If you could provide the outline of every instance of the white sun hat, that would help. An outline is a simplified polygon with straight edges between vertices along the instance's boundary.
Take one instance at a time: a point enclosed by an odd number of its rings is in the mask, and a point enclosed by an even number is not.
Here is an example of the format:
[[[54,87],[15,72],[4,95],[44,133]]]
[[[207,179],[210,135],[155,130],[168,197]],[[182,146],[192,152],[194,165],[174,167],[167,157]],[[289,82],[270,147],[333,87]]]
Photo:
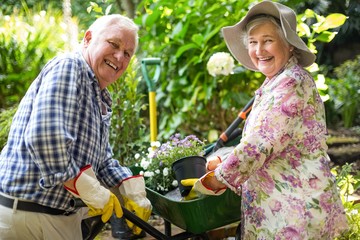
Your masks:
[[[280,20],[282,30],[287,41],[296,48],[298,62],[301,66],[306,67],[310,66],[315,61],[316,57],[308,48],[302,39],[297,35],[296,26],[297,28],[296,14],[291,8],[275,2],[267,1],[263,1],[252,7],[244,18],[236,24],[232,26],[227,26],[222,28],[222,32],[227,46],[234,57],[243,65],[248,69],[256,71],[258,70],[252,62],[247,49],[242,40],[242,33],[248,22],[256,15],[270,15]]]

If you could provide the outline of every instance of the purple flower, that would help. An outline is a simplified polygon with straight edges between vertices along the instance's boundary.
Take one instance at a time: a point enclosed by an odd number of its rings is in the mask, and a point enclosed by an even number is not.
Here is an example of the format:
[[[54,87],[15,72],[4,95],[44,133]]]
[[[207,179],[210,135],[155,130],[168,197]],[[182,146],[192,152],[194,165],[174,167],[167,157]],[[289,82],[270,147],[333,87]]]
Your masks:
[[[325,192],[320,195],[320,205],[323,210],[325,210],[325,212],[329,213],[331,211],[333,203],[332,199],[332,195],[331,192]]]
[[[265,210],[263,208],[257,207],[253,207],[255,208],[251,208],[252,212],[249,216],[250,218],[250,223],[255,224],[256,224],[257,227],[261,227],[261,222],[266,219],[265,214]]]
[[[314,189],[317,189],[318,188],[317,184],[320,180],[315,176],[309,179],[309,186]]]
[[[292,175],[286,176],[283,174],[281,174],[283,179],[284,180],[290,183],[292,187],[296,188],[298,187],[302,188],[302,184],[299,178],[296,178],[293,176]]]
[[[319,149],[321,147],[319,142],[317,140],[315,136],[313,135],[307,135],[305,139],[304,140],[304,146],[309,150],[307,151],[313,152],[317,149]]]
[[[256,151],[257,147],[256,149],[256,145],[251,145],[249,142],[244,148],[244,152],[248,154],[251,158],[251,156],[256,156],[257,152]]]
[[[275,213],[280,211],[282,207],[282,205],[280,201],[276,200],[273,199],[269,204],[269,206],[273,215],[275,215]]]
[[[280,232],[276,234],[275,239],[276,240],[302,240],[300,232],[298,231],[296,227],[292,227],[288,226],[290,227],[285,227],[279,231]]]
[[[257,171],[257,178],[260,180],[258,181],[261,187],[264,191],[264,192],[268,194],[272,193],[274,188],[275,188],[275,183],[274,181],[268,173],[268,172],[262,169]]]
[[[303,111],[303,116],[305,119],[309,119],[313,117],[314,114],[315,116],[315,110],[314,106],[310,105],[308,105]]]
[[[289,160],[290,166],[291,164],[292,169],[295,169],[301,165],[301,162],[297,159],[291,157]]]
[[[293,78],[284,78],[278,86],[277,88],[280,89],[287,89],[291,88],[296,85],[296,80]]]
[[[227,160],[226,161],[225,163],[224,161],[223,167],[224,171],[228,171],[229,170],[238,168],[240,162],[237,156],[233,154],[230,154]]]
[[[280,141],[284,146],[284,143],[290,140],[291,138],[292,137],[288,134],[285,134],[281,137]]]
[[[288,102],[290,103],[284,102],[281,106],[281,111],[285,114],[290,117],[294,117],[299,115],[300,107],[301,106],[300,102]]]

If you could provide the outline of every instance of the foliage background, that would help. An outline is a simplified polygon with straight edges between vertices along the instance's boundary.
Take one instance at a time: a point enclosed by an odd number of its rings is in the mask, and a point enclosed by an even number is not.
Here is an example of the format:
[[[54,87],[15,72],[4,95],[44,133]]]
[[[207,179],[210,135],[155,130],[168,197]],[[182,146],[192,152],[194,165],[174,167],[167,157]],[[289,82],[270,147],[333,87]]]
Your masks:
[[[79,33],[78,40],[82,37],[84,31],[95,18],[107,12],[112,13],[118,12],[132,16],[140,28],[140,46],[136,58],[159,57],[161,61],[161,76],[156,84],[159,140],[164,140],[174,133],[193,134],[212,142],[227,128],[240,110],[247,102],[264,79],[260,73],[249,71],[238,65],[234,74],[226,77],[211,77],[206,70],[206,64],[211,55],[220,51],[228,52],[220,32],[221,27],[234,24],[246,14],[248,8],[259,1],[249,0],[240,1],[234,0],[183,0],[173,1],[161,0],[125,1],[104,0],[100,1],[72,1],[73,22],[78,25]],[[0,109],[6,109],[17,104],[30,84],[47,60],[64,49],[72,49],[65,34],[68,29],[62,17],[63,1],[23,1],[5,0],[1,6],[0,22],[3,26],[0,41],[1,58],[0,67]],[[337,10],[350,16],[342,27],[332,30],[340,33],[329,43],[315,42],[319,72],[324,74],[322,94],[329,96],[326,106],[329,126],[334,127],[344,126],[351,127],[359,123],[358,105],[359,101],[357,96],[358,90],[357,71],[348,71],[348,68],[358,69],[359,62],[354,60],[353,64],[342,67],[335,73],[335,61],[331,51],[326,50],[327,46],[350,38],[354,42],[354,36],[359,35],[359,4],[353,0],[346,1],[282,0],[281,2],[295,9],[299,16],[309,8],[318,14],[327,15]],[[116,156],[123,162],[131,161],[131,153],[149,140],[149,124],[147,104],[147,88],[139,69],[139,61],[136,61],[127,74],[120,79],[118,85],[110,89],[117,104],[114,113],[114,129],[112,138]],[[40,23],[34,22],[34,18],[43,10],[47,10]],[[303,21],[308,26],[316,25],[317,18],[308,18]],[[348,90],[353,90],[350,95],[341,91],[345,81]],[[26,41],[18,37],[20,33],[27,36]],[[12,20],[12,25],[6,24],[9,15]],[[16,22],[23,27],[14,27]],[[305,38],[316,40],[316,36]],[[7,140],[3,135],[0,139]],[[141,127],[134,128],[135,124]],[[88,12],[90,5],[92,11]]]

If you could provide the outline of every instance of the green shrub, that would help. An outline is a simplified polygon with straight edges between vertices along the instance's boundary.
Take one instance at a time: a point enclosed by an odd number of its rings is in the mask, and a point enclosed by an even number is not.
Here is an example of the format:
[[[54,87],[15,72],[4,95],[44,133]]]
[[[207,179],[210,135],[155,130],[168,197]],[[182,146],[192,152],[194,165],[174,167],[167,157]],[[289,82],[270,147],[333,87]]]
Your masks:
[[[349,197],[357,191],[360,187],[360,172],[354,172],[353,164],[347,163],[340,168],[339,165],[331,170],[336,176],[337,181],[337,185],[340,190],[341,197],[343,202],[349,225],[349,229],[343,233],[340,237],[336,238],[336,240],[356,240],[360,239],[360,203],[355,203],[354,201],[350,201]]]
[[[30,85],[46,62],[65,47],[67,42],[66,27],[63,23],[61,12],[52,10],[35,12],[25,9],[11,15],[2,16],[0,13],[0,105],[0,109],[12,106],[13,104],[18,103]]]
[[[9,132],[12,120],[13,117],[17,109],[17,105],[15,106],[14,106],[2,111],[0,111],[0,152],[5,145],[7,141],[8,133]]]
[[[137,8],[139,12],[146,11],[136,14],[140,16],[134,20],[141,26],[140,39],[140,53],[145,57],[160,57],[162,64],[161,76],[156,88],[159,117],[159,139],[167,139],[176,132],[186,135],[193,134],[207,139],[207,133],[214,129],[218,132],[224,130],[250,98],[254,91],[260,84],[263,79],[262,75],[246,71],[242,68],[237,68],[237,74],[214,78],[207,73],[206,67],[208,59],[216,52],[227,51],[226,45],[221,36],[220,29],[224,26],[234,24],[247,12],[247,7],[252,1],[238,1],[234,0],[226,1],[206,0],[198,1],[184,0],[174,1],[161,0],[157,1],[142,1]]]
[[[334,69],[335,74],[337,78],[329,80],[329,94],[331,97],[335,111],[341,115],[341,119],[344,127],[349,128],[356,125],[360,124],[359,110],[360,104],[360,54],[355,59],[346,61],[342,64]]]

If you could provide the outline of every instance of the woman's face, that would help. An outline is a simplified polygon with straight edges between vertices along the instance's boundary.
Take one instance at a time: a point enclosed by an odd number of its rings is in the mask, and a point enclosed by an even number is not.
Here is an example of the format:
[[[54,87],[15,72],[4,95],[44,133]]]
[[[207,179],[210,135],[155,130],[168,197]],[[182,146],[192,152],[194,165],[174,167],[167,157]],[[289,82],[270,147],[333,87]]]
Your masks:
[[[262,72],[266,77],[271,78],[278,73],[281,68],[285,65],[291,56],[291,51],[292,47],[285,43],[279,35],[277,28],[272,22],[266,22],[255,27],[249,32],[248,37],[248,53],[253,63],[261,73]]]
[[[107,27],[96,34],[90,31],[85,32],[83,56],[86,60],[94,72],[99,82],[100,88],[103,89],[117,80],[125,71],[135,51],[136,39],[135,33],[132,32],[115,24]]]

